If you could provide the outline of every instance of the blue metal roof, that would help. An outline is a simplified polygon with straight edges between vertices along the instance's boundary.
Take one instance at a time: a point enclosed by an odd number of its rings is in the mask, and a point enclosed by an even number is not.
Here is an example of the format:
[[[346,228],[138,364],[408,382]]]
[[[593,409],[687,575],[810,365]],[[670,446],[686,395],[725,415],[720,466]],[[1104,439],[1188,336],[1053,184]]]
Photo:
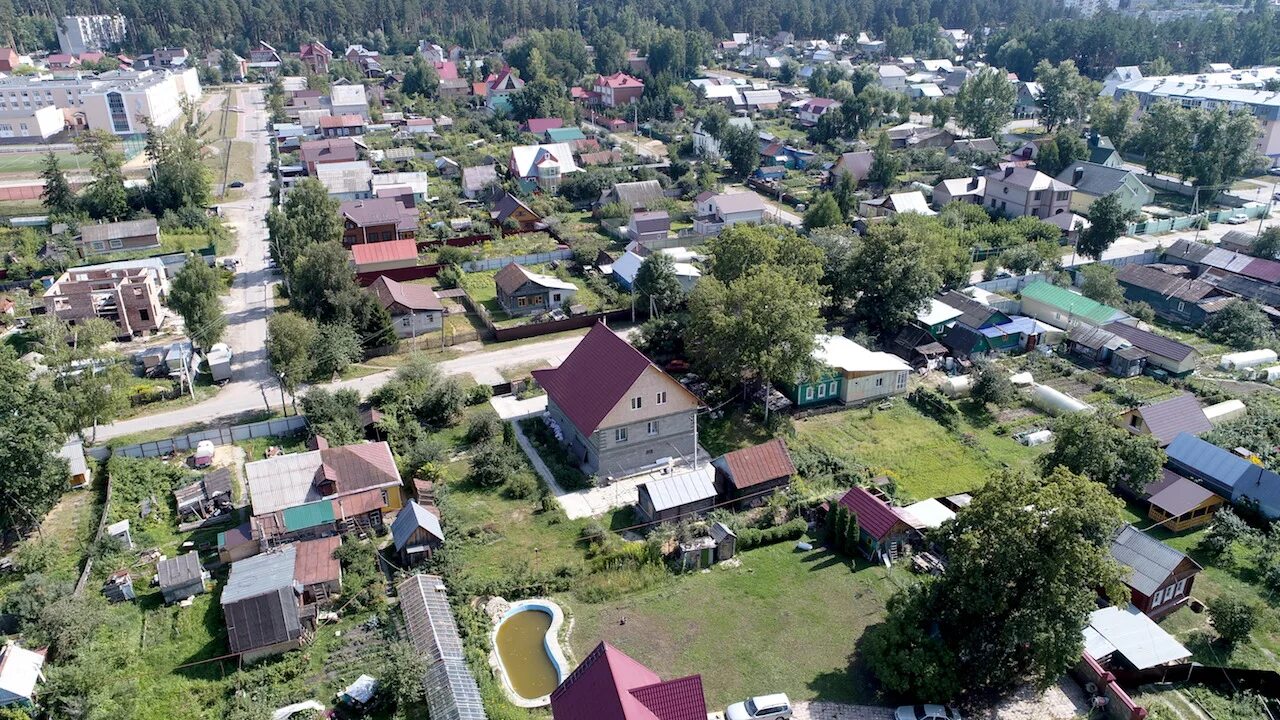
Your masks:
[[[1044,326],[1039,324],[1035,319],[1028,316],[1012,315],[1009,322],[989,327],[982,328],[978,331],[988,338],[992,338],[1010,335],[1035,335],[1044,331]]]
[[[1236,502],[1256,503],[1261,513],[1268,518],[1280,517],[1280,475],[1250,462],[1224,449],[1184,432],[1179,434],[1166,450],[1170,467],[1188,476],[1200,480],[1212,489]]]

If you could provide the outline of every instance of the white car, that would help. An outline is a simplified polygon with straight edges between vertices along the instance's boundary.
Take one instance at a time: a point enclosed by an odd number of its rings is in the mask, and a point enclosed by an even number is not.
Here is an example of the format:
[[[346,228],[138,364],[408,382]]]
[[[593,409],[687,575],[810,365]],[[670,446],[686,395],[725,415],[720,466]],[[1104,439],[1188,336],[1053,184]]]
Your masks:
[[[895,711],[894,720],[963,720],[959,711],[944,705],[928,704],[926,705],[902,706]]]
[[[726,720],[786,720],[792,717],[792,707],[787,695],[780,693],[754,697],[742,702],[731,705],[726,709]]]
[[[1247,223],[1249,219],[1247,215],[1241,213],[1237,214],[1233,214],[1224,221],[1228,224],[1238,225]]]

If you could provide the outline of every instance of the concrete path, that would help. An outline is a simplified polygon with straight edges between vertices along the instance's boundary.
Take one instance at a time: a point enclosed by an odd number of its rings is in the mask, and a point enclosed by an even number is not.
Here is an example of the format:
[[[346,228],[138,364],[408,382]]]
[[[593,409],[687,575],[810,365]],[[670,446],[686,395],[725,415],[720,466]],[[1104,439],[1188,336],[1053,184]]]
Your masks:
[[[893,720],[893,710],[889,708],[876,706],[850,705],[835,703],[814,701],[798,703],[794,709],[793,720]]]

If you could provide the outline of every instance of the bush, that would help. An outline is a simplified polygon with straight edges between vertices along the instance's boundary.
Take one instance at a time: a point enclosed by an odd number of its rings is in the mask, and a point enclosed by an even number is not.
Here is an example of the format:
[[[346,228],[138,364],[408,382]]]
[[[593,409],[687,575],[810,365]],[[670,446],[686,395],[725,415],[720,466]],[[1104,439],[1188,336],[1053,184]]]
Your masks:
[[[1230,644],[1234,644],[1248,638],[1258,621],[1259,611],[1256,605],[1239,599],[1223,596],[1209,606],[1209,614],[1213,626],[1223,640]]]
[[[503,436],[503,421],[492,410],[474,414],[468,421],[466,432],[466,439],[470,444],[475,445],[491,440],[500,440]]]
[[[575,458],[570,455],[562,443],[557,439],[548,424],[536,417],[520,421],[520,427],[560,487],[565,490],[577,490],[591,487],[591,479],[581,471]]]
[[[512,476],[503,486],[504,494],[513,499],[524,499],[532,497],[538,493],[540,487],[538,482],[531,473],[522,473]]]
[[[921,387],[912,392],[908,397],[908,401],[922,413],[934,419],[945,428],[953,429],[958,421],[959,412],[939,391]]]
[[[508,482],[522,466],[518,451],[507,444],[493,440],[482,443],[473,453],[469,478],[474,482],[485,487],[499,487]]]
[[[473,406],[487,403],[493,395],[492,387],[486,384],[478,384],[468,388],[466,392],[466,405]]]
[[[786,541],[799,539],[806,531],[808,527],[808,522],[801,518],[796,518],[782,525],[762,530],[747,528],[738,533],[737,550],[745,550]]]

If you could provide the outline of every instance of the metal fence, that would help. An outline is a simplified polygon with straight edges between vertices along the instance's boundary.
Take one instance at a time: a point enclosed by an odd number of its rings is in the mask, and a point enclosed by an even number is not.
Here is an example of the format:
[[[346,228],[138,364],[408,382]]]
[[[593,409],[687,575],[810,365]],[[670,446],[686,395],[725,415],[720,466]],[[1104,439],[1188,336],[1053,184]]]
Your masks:
[[[500,269],[511,263],[516,263],[524,265],[528,265],[567,260],[573,257],[571,249],[560,249],[549,252],[470,261],[462,264],[462,269],[466,272],[480,272]]]
[[[307,426],[307,417],[300,415],[293,416],[228,427],[216,428],[156,441],[151,441],[112,449],[107,454],[119,454],[132,457],[156,457],[194,450],[200,441],[210,440],[216,445],[224,445],[255,438],[292,434],[300,431]],[[94,457],[98,457],[97,452],[106,448],[95,448],[90,452]]]

